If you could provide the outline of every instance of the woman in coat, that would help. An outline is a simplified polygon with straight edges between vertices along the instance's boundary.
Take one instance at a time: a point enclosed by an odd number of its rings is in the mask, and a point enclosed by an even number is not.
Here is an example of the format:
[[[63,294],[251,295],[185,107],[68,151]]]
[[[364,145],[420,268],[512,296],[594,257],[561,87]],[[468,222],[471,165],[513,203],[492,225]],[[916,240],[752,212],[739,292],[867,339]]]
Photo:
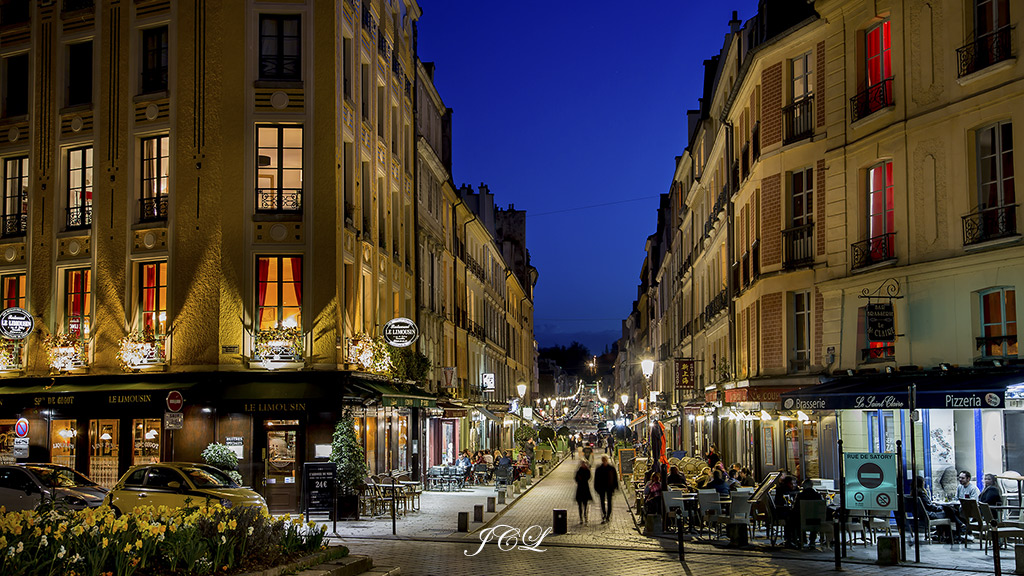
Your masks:
[[[589,482],[591,478],[591,472],[586,460],[582,460],[578,469],[575,475],[575,479],[577,486],[576,495],[576,499],[578,506],[580,520],[580,524],[586,523],[588,519],[589,502],[593,499],[589,486]]]

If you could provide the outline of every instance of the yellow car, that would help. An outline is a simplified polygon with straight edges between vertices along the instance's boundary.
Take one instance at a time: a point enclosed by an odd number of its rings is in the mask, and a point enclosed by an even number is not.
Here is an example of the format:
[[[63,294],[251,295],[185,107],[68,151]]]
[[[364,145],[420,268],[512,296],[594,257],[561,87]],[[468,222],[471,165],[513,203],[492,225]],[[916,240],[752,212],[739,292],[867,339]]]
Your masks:
[[[205,464],[174,462],[162,462],[153,464],[137,465],[130,468],[107,494],[104,503],[114,509],[116,514],[133,511],[137,507],[152,506],[185,507],[219,503],[226,508],[238,506],[257,506],[267,510],[266,503],[263,497],[250,489],[240,487],[221,470]]]

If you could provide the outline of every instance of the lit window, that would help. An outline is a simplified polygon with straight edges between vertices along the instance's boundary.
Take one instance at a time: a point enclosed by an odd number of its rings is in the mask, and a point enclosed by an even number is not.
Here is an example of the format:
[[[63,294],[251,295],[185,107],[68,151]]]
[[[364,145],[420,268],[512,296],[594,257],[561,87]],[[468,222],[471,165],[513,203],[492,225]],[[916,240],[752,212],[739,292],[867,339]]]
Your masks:
[[[166,220],[167,216],[168,175],[169,167],[169,139],[167,135],[163,135],[142,139],[141,144],[141,158],[140,183],[141,187],[140,204],[140,221]]]
[[[140,263],[139,267],[140,291],[139,296],[140,326],[143,333],[148,337],[161,338],[166,335],[167,293],[167,265],[165,261]]]
[[[1016,318],[1015,301],[1015,290],[1011,288],[997,288],[980,293],[981,319],[981,331],[982,335],[978,340],[978,346],[981,350],[983,356],[1017,356],[1017,348]]]
[[[258,126],[257,131],[258,146],[257,155],[257,171],[256,212],[301,212],[302,208],[303,128],[299,126]]]
[[[93,187],[93,147],[85,147],[69,150],[68,155],[67,184],[68,182],[67,215],[66,225],[68,229],[79,228],[86,228],[91,226],[91,210]]]
[[[25,292],[26,274],[9,274],[0,276],[0,289],[2,289],[2,294],[3,302],[2,307],[3,309],[14,307],[25,308]]]
[[[10,158],[4,160],[3,189],[3,220],[0,236],[5,237],[24,236],[27,227],[28,201],[28,156],[24,157]]]
[[[868,232],[872,242],[871,250],[872,260],[882,260],[892,258],[894,254],[894,243],[888,238],[894,231],[893,186],[892,162],[884,162],[869,169],[867,173],[868,179]]]
[[[283,257],[270,256],[258,258],[257,275],[257,330],[266,330],[282,328],[301,327],[302,261],[301,256],[287,256]]]
[[[65,275],[64,327],[66,332],[85,342],[88,341],[90,329],[91,289],[91,270],[87,268],[66,270]]]

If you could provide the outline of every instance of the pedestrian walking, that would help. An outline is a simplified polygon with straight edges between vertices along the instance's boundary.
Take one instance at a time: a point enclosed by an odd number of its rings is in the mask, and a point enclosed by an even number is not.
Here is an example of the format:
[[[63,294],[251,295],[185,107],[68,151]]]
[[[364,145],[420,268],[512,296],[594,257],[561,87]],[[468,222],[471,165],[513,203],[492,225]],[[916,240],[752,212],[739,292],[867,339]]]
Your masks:
[[[576,499],[578,506],[580,520],[579,524],[585,524],[588,520],[589,503],[593,498],[589,486],[589,482],[591,478],[591,473],[588,463],[583,459],[575,475],[575,479],[577,486],[576,495]]]
[[[612,511],[612,498],[614,493],[618,487],[618,477],[616,468],[612,465],[608,454],[601,455],[601,464],[594,470],[594,487],[598,495],[600,502],[602,514],[602,524],[609,522]]]

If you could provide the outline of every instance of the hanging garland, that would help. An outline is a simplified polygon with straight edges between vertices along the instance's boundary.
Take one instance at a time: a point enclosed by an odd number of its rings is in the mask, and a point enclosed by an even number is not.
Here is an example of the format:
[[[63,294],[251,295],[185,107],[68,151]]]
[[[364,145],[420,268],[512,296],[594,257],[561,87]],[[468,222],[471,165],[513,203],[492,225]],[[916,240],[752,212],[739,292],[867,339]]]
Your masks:
[[[47,348],[47,354],[49,366],[54,370],[59,372],[68,371],[74,368],[77,362],[81,357],[84,351],[82,341],[75,334],[56,332],[44,338],[44,344]]]
[[[303,347],[303,338],[301,330],[297,327],[279,328],[259,330],[255,335],[255,355],[266,368],[274,360],[274,356],[291,356],[297,359],[301,358]]]
[[[20,350],[19,341],[4,338],[0,338],[0,370],[6,371],[20,369],[21,365]]]
[[[133,331],[120,340],[118,357],[120,368],[127,373],[137,371],[139,366],[153,363],[154,356],[161,363],[164,359],[164,350],[150,333],[145,333],[137,331]]]

